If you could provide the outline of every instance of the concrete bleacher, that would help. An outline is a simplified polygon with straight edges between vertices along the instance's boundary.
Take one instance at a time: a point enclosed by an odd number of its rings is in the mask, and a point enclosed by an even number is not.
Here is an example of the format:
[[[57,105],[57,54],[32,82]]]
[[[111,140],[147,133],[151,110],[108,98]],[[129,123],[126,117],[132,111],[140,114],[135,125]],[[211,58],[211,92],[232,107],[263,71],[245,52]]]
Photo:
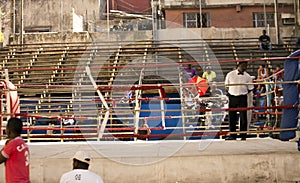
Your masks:
[[[236,66],[236,61],[251,59],[256,59],[257,61],[250,62],[248,72],[252,75],[256,75],[258,66],[266,59],[270,69],[274,68],[273,61],[268,61],[268,58],[288,56],[291,52],[289,45],[285,44],[278,45],[274,44],[272,51],[260,51],[258,48],[258,43],[256,39],[246,39],[244,40],[204,40],[206,42],[194,40],[175,41],[170,43],[146,41],[137,43],[133,42],[123,43],[71,43],[67,44],[63,43],[41,44],[9,45],[7,48],[0,50],[0,57],[2,60],[2,69],[8,69],[9,73],[9,79],[15,84],[17,84],[19,94],[21,98],[21,113],[35,114],[44,116],[75,115],[79,117],[93,118],[101,120],[104,118],[104,109],[93,87],[85,70],[85,66],[89,64],[95,82],[101,87],[111,87],[117,84],[130,85],[139,84],[140,79],[143,84],[172,83],[179,85],[180,81],[178,71],[184,66],[190,64],[202,72],[205,65],[214,65],[217,61],[220,66],[217,70],[213,70],[219,75],[224,75]],[[108,89],[101,90],[110,108],[118,107],[118,110],[112,110],[111,116],[127,116],[132,117],[133,108],[128,105],[114,104],[124,96],[126,90],[122,89],[115,89],[113,92]],[[92,120],[94,127],[99,127],[99,120]],[[113,117],[110,117],[109,124],[116,127]],[[128,126],[134,126],[133,121],[129,120]],[[283,63],[284,60],[280,59],[276,63]],[[163,79],[155,76],[163,76]],[[224,77],[218,80],[223,81]],[[174,91],[175,87],[169,90]]]

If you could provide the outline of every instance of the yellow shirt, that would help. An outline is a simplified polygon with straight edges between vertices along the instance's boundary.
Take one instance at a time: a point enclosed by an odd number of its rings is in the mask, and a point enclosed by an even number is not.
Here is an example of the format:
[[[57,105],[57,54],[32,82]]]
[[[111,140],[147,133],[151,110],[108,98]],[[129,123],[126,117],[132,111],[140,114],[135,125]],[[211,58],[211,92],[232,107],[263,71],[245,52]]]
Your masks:
[[[213,71],[211,71],[210,74],[208,72],[204,72],[202,76],[203,79],[204,77],[207,81],[208,82],[214,81],[213,80],[215,77],[216,79],[216,73]]]
[[[4,36],[2,32],[0,32],[0,42],[1,44],[4,40]]]

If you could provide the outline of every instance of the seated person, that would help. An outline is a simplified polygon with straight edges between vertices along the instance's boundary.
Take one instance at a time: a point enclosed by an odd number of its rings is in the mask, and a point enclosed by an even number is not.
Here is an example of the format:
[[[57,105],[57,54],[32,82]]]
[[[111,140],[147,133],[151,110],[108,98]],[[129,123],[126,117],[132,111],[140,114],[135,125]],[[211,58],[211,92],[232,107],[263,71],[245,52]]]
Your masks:
[[[299,36],[296,40],[296,45],[300,45],[300,38]]]
[[[73,115],[70,115],[66,117],[67,118],[62,119],[63,125],[74,125],[75,124],[75,120]]]
[[[129,103],[133,101],[131,101],[133,97],[133,91],[131,90],[127,92],[126,92],[125,96],[121,98],[120,102],[123,103]]]
[[[149,136],[151,132],[151,130],[148,125],[146,119],[145,120],[144,118],[141,126],[139,130],[138,128],[138,134],[142,136],[140,137],[137,138],[141,140],[145,140],[147,141]]]
[[[185,103],[184,107],[188,109],[192,109],[192,108],[194,109],[197,105],[197,100],[191,91],[188,90],[190,89],[184,88],[183,91],[184,105]]]
[[[295,45],[296,45],[295,50],[295,51],[299,49],[300,49],[300,38],[299,36],[296,40]]]
[[[183,69],[188,78],[193,78],[196,74],[196,69],[191,66],[193,65],[189,64],[188,63],[187,67],[184,67]]]
[[[262,34],[259,38],[259,42],[260,50],[271,50],[272,48],[272,46],[270,38],[267,34],[266,36],[266,30],[264,30],[263,29]]]
[[[206,69],[207,70],[203,73],[202,78],[206,79],[207,82],[211,82],[215,80],[214,79],[216,78],[216,73],[215,72],[210,69],[212,69],[211,66],[207,66]]]

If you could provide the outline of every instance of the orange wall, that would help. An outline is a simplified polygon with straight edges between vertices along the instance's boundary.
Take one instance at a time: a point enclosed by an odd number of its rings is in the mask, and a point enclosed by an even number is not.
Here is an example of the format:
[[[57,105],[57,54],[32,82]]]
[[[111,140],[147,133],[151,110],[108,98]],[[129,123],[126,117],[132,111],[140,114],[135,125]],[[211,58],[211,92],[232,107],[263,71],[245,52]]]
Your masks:
[[[111,0],[110,5],[111,9],[116,10],[125,11],[123,12],[132,13],[142,13],[151,14],[151,4],[150,0]]]
[[[241,6],[241,11],[237,13],[235,5],[232,7],[202,9],[202,13],[209,12],[210,14],[211,27],[222,28],[246,28],[253,27],[252,17],[252,13],[255,12],[262,12],[264,11],[263,7],[245,7]],[[199,12],[199,9],[167,9],[165,15],[166,13],[167,26],[168,28],[183,27],[183,13],[192,12]],[[286,7],[280,7],[279,10],[280,13],[293,13],[293,8],[294,7],[290,6],[289,7],[285,6]],[[274,12],[274,8],[272,7],[267,7],[266,10],[268,12]]]

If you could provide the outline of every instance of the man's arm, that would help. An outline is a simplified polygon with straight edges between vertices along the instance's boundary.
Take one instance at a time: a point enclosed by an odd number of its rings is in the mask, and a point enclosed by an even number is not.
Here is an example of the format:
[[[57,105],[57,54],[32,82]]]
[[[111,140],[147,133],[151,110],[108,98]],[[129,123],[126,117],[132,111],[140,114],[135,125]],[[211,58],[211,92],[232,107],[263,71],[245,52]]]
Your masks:
[[[11,140],[13,139],[7,139],[5,145],[0,151],[0,164],[1,164],[7,160],[8,158],[4,156],[3,157],[3,153],[6,155],[9,142],[13,141]],[[5,147],[6,149],[4,152]]]
[[[2,155],[2,150],[0,153],[0,164],[1,164],[7,160],[7,158]]]

